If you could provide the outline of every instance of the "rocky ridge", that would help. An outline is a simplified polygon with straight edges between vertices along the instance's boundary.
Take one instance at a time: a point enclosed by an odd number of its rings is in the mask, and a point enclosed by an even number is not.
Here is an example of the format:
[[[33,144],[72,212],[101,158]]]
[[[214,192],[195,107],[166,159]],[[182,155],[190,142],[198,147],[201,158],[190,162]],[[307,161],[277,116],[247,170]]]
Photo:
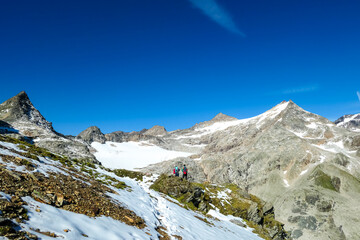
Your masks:
[[[345,115],[336,120],[335,123],[337,126],[345,128],[349,130],[356,131],[356,132],[360,132],[360,114],[353,114],[351,115]]]
[[[98,127],[94,126],[92,126],[90,127],[78,134],[76,138],[84,141],[88,144],[90,144],[95,141],[103,144],[104,142],[105,144],[106,140],[105,136]]]

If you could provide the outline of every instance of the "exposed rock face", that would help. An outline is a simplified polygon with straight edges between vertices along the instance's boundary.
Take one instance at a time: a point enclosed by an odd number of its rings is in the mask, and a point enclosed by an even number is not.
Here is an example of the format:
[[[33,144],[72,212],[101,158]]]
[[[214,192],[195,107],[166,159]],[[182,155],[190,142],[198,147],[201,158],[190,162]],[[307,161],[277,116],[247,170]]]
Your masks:
[[[159,144],[163,143],[162,137],[161,134],[155,134],[158,133],[164,132],[163,131],[156,127],[155,129],[144,129],[140,131],[126,132],[121,131],[117,131],[107,134],[105,134],[106,141],[117,142],[122,143],[120,142],[136,141],[134,142],[145,141],[150,141],[150,142],[155,144]],[[148,133],[146,132],[151,131]]]
[[[25,92],[20,92],[19,94],[1,104],[0,105],[0,116],[1,124],[0,129],[1,133],[7,133],[20,135],[16,138],[25,139],[33,139],[37,146],[46,148],[53,152],[67,156],[71,158],[76,158],[99,163],[90,152],[90,146],[83,142],[67,138],[63,135],[56,132],[53,128],[51,123],[47,121],[33,105]]]
[[[222,113],[218,113],[220,114],[217,114],[214,118],[209,121],[212,122],[220,122],[229,121],[238,120],[234,117],[233,117],[226,115]]]
[[[46,134],[48,132],[52,132],[54,131],[51,123],[46,120],[41,114],[32,104],[27,94],[23,91],[17,95],[11,98],[0,105],[0,120],[12,124],[16,128],[26,135],[31,137],[35,137]]]
[[[92,126],[81,132],[77,137],[77,139],[81,139],[87,143],[90,144],[95,141],[95,142],[99,142],[103,144],[107,141],[106,140],[105,136],[98,127],[94,126]]]
[[[154,125],[156,126],[154,126],[150,129],[143,133],[146,135],[157,136],[162,136],[167,134],[167,133],[166,129],[162,126]]]
[[[359,114],[345,115],[336,120],[335,123],[337,126],[345,128],[353,131],[360,132],[360,112]]]
[[[277,219],[285,224],[285,229],[291,232],[292,236],[297,239],[345,239],[356,239],[360,238],[355,222],[359,223],[360,209],[351,208],[360,197],[360,138],[358,133],[338,127],[330,121],[318,115],[306,111],[290,101],[281,103],[265,113],[250,119],[223,121],[203,125],[199,124],[189,129],[171,132],[163,138],[168,149],[181,149],[191,145],[194,155],[190,157],[171,160],[147,167],[147,171],[162,173],[167,172],[180,162],[188,165],[190,179],[198,182],[207,181],[218,184],[231,182],[274,205]]]

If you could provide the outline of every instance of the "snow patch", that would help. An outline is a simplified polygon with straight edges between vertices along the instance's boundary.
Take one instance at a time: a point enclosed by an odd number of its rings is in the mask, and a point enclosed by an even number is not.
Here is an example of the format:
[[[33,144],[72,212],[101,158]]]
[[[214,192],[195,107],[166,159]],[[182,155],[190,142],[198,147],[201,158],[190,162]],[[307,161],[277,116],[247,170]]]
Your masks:
[[[257,122],[256,126],[258,129],[263,125],[263,121],[265,120],[272,119],[274,118],[284,110],[285,110],[289,103],[290,102],[284,102],[279,104],[273,108],[258,116],[255,118],[259,118]]]
[[[149,239],[149,236],[144,231],[115,220],[109,217],[103,217],[91,218],[85,215],[79,214],[56,208],[50,205],[44,204],[36,201],[30,197],[23,197],[23,200],[27,202],[28,206],[24,206],[28,211],[29,219],[25,224],[20,224],[25,230],[37,235],[39,234],[29,229],[31,228],[38,229],[42,231],[49,231],[54,233],[64,239],[83,239],[83,234],[89,235],[87,239],[111,239],[115,240],[119,239]],[[53,239],[53,238],[43,235],[41,235],[41,239]],[[155,229],[149,230],[152,235],[156,236]],[[35,211],[38,207],[42,211],[40,212]],[[64,232],[64,228],[71,231]]]
[[[193,153],[174,151],[167,150],[151,144],[147,142],[125,142],[121,143],[111,142],[107,142],[103,144],[96,142],[94,142],[90,145],[98,151],[94,154],[97,160],[98,160],[106,167],[115,169],[116,168],[120,168],[125,169],[132,170],[145,167],[152,164],[172,159],[179,157],[186,157],[192,155]]]
[[[306,127],[313,129],[317,129],[318,127],[318,126],[315,122],[311,122],[311,123],[306,125]]]
[[[287,180],[285,179],[283,179],[285,186],[288,187],[290,186]]]
[[[303,171],[299,174],[302,175],[303,175],[308,172],[308,169],[307,169]]]

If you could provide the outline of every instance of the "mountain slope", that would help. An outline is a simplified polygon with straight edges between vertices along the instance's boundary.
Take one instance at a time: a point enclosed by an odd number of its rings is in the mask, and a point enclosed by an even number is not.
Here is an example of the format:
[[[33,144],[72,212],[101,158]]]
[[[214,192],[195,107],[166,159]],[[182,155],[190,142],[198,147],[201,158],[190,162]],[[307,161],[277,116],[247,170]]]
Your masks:
[[[180,149],[179,145],[189,145],[196,149],[194,157],[180,158],[147,167],[147,171],[167,172],[175,166],[185,163],[188,167],[193,181],[208,181],[214,183],[234,183],[241,187],[275,205],[277,219],[285,223],[285,228],[292,232],[294,238],[305,239],[340,239],[345,236],[349,239],[355,239],[360,237],[355,224],[360,213],[353,205],[360,196],[360,192],[357,185],[360,174],[359,150],[360,146],[359,136],[355,133],[339,127],[321,116],[306,111],[290,101],[281,103],[270,110],[258,116],[249,119],[218,122],[205,126],[195,126],[190,129],[172,132],[163,140],[167,142],[164,146],[171,146],[175,149]],[[322,208],[322,204],[329,207]],[[347,222],[350,218],[354,222]]]

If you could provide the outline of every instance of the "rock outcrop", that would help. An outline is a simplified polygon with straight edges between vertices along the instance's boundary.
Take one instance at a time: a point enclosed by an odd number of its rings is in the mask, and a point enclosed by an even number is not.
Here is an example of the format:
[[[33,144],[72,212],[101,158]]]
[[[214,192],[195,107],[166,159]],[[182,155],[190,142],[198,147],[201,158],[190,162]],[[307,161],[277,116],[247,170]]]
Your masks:
[[[89,144],[90,144],[95,141],[103,144],[107,141],[106,140],[105,136],[98,127],[94,126],[92,126],[88,128],[80,133],[76,138],[84,141]]]
[[[158,136],[162,136],[167,134],[167,133],[166,129],[162,126],[154,125],[156,126],[154,126],[148,130],[144,132],[145,135]]]

